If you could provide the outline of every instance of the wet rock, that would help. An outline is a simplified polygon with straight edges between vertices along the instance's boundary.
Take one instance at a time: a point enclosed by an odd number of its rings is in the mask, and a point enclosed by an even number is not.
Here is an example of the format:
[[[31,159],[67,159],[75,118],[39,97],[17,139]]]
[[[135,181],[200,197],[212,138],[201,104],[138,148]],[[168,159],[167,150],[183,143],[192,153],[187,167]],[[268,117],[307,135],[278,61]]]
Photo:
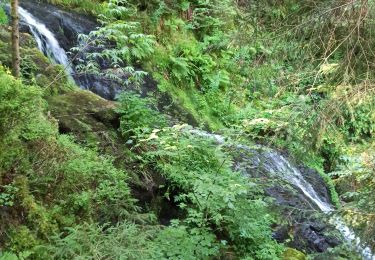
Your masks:
[[[279,215],[283,216],[282,222],[275,229],[273,236],[278,242],[282,242],[289,246],[308,253],[321,252],[325,252],[328,248],[335,247],[341,243],[333,234],[337,234],[334,227],[328,224],[324,214],[311,197],[306,196],[305,192],[311,191],[308,186],[311,185],[311,187],[324,207],[330,208],[330,201],[328,189],[319,173],[311,169],[304,167],[298,167],[292,164],[290,159],[285,154],[260,146],[251,147],[240,145],[232,145],[230,150],[234,157],[233,169],[257,181],[264,186],[265,193],[274,199],[275,208]]]
[[[311,229],[316,232],[321,232],[325,229],[327,225],[323,223],[319,222],[314,222],[310,224],[310,229]]]
[[[275,232],[274,232],[272,236],[277,242],[282,243],[286,241],[290,238],[290,233],[289,235],[290,229],[291,228],[286,225],[283,226],[279,227],[278,228]]]
[[[302,166],[297,167],[301,173],[306,180],[313,185],[314,189],[322,200],[328,203],[331,203],[330,194],[329,190],[324,180],[321,176],[316,170]]]
[[[64,10],[53,5],[42,2],[35,0],[30,0],[26,1],[21,1],[20,6],[24,8],[30,12],[35,17],[40,20],[54,33],[62,48],[68,51],[77,44],[77,38],[78,34],[86,34],[95,29],[97,25],[94,18],[87,15],[84,16],[70,10]]]
[[[325,225],[321,222],[314,222],[310,223],[304,223],[298,227],[294,233],[296,237],[294,239],[291,245],[296,248],[305,250],[310,253],[317,252],[325,252],[328,248],[335,247],[342,243],[338,239],[331,235],[327,235],[326,233],[333,232],[328,225]]]
[[[288,183],[283,182],[279,181],[277,185],[266,188],[265,189],[266,194],[270,196],[275,199],[275,202],[279,205],[287,206],[287,207],[291,208],[309,210],[314,209],[314,205],[302,194],[298,192],[294,191],[292,187],[288,187]]]

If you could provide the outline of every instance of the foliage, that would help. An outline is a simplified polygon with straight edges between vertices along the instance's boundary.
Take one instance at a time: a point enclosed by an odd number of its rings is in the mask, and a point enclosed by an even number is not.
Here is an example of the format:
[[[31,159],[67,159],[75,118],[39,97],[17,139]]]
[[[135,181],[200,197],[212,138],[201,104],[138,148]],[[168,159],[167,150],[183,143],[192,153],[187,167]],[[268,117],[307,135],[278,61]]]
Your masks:
[[[46,138],[55,132],[55,131],[44,118],[43,109],[46,105],[45,101],[41,97],[41,91],[35,87],[26,87],[19,81],[14,80],[11,76],[4,72],[3,68],[0,68],[0,97],[2,101],[0,107],[0,151],[7,151],[7,153],[1,153],[0,158],[0,168],[1,172],[6,170],[10,163],[14,163],[18,160],[17,155],[22,152],[19,143],[23,141],[31,141],[40,138]]]
[[[17,194],[18,188],[13,186],[14,185],[5,185],[1,187],[2,191],[2,193],[0,193],[0,206],[2,207],[6,206],[10,206],[10,207],[14,205],[14,200],[16,192]]]
[[[80,44],[77,48],[73,48],[72,51],[82,55],[80,59],[81,63],[75,67],[79,73],[99,75],[120,82],[124,82],[125,85],[134,84],[139,84],[143,82],[143,78],[147,73],[133,68],[136,64],[148,57],[153,53],[154,40],[152,36],[141,33],[140,23],[121,20],[126,18],[134,12],[131,8],[126,8],[127,1],[112,0],[106,5],[100,20],[102,27],[96,30],[91,32],[87,35],[80,35],[79,40]],[[100,69],[103,62],[110,64],[110,67],[103,71]],[[110,42],[115,43],[112,48]]]
[[[7,24],[8,24],[8,17],[5,12],[4,7],[3,8],[2,4],[0,4],[0,25]]]
[[[116,259],[123,258],[132,259],[204,259],[217,253],[217,247],[212,249],[209,247],[215,243],[213,235],[207,234],[201,234],[199,230],[193,231],[190,235],[184,227],[170,227],[163,229],[153,226],[141,226],[127,222],[123,222],[113,226],[82,225],[67,230],[68,235],[64,236],[56,236],[52,238],[51,244],[42,247],[38,250],[39,258],[50,257],[54,259],[80,258],[101,259],[105,258]]]
[[[95,151],[75,144],[73,138],[57,134],[57,126],[53,119],[48,119],[44,114],[45,103],[42,97],[42,91],[37,87],[24,85],[19,81],[8,75],[4,71],[0,71],[0,96],[3,101],[0,107],[1,151],[7,151],[0,154],[0,181],[2,185],[0,191],[0,201],[7,214],[0,216],[2,224],[0,228],[15,229],[14,232],[3,233],[2,241],[9,240],[8,249],[16,253],[29,250],[33,255],[37,247],[51,236],[57,234],[61,227],[71,226],[84,221],[102,221],[106,222],[119,221],[124,219],[139,220],[136,207],[128,186],[128,175],[122,170],[116,169],[113,164],[113,159],[108,156],[101,156]],[[13,223],[19,223],[22,227],[22,232],[16,227],[12,227]],[[6,216],[11,216],[14,222],[5,221]]]
[[[363,241],[367,243],[370,247],[374,248],[374,242],[372,239],[375,233],[374,227],[375,219],[374,210],[375,212],[374,195],[375,186],[374,171],[374,161],[373,144],[366,146],[358,146],[346,151],[346,153],[338,169],[330,174],[335,180],[336,185],[342,199],[348,203],[348,204],[342,211],[346,221],[352,225],[361,235]]]
[[[106,1],[102,0],[48,0],[49,3],[63,6],[72,8],[81,11],[94,14],[99,14],[102,10],[102,4],[100,4]]]
[[[216,239],[215,235],[204,229],[199,228],[191,229],[185,226],[181,225],[177,221],[175,224],[162,230],[158,235],[154,243],[156,249],[152,259],[207,259],[215,256],[219,254],[220,245]]]
[[[161,130],[155,130],[146,141],[154,148],[147,153],[148,164],[154,165],[168,181],[167,198],[174,200],[185,213],[187,217],[182,221],[192,229],[202,229],[211,232],[220,233],[226,238],[221,242],[230,245],[238,255],[255,255],[260,259],[273,259],[277,257],[280,248],[271,238],[271,231],[269,227],[272,218],[267,214],[266,205],[262,200],[259,188],[244,177],[237,173],[231,171],[228,156],[223,154],[210,140],[204,140],[185,130],[183,125]]]
[[[142,228],[134,224],[125,222],[123,223],[119,222],[116,226],[98,226],[94,224],[91,225],[87,224],[67,229],[67,235],[54,236],[51,244],[41,248],[39,252],[41,258],[50,256],[54,259],[73,259],[80,258],[101,259],[105,258],[116,259],[122,258],[131,259],[151,259],[153,249],[151,245],[151,240],[156,230]]]
[[[145,98],[141,98],[137,95],[133,93],[124,93],[120,95],[119,100],[120,105],[117,111],[120,115],[120,130],[124,136],[135,135],[135,136],[151,132],[152,129],[165,126],[166,122],[164,117],[154,110],[152,106],[152,100]]]
[[[342,200],[347,202],[341,210],[366,241],[373,237],[374,188],[372,155],[357,161],[359,150],[348,158],[343,156],[351,147],[372,142],[374,137],[374,42],[374,1],[304,1],[158,0],[114,0],[104,1],[50,0],[48,2],[96,15],[101,25],[97,30],[79,37],[80,45],[72,50],[77,54],[78,72],[97,75],[124,85],[136,93],[151,76],[158,82],[155,97],[151,98],[125,92],[119,97],[116,111],[119,116],[119,140],[131,147],[130,151],[122,147],[109,155],[78,143],[70,136],[58,134],[57,121],[46,113],[46,103],[42,96],[60,92],[53,89],[41,90],[50,83],[44,72],[54,75],[60,69],[35,61],[36,54],[28,48],[23,49],[22,75],[24,83],[39,86],[26,86],[8,75],[5,68],[0,69],[0,147],[0,169],[0,202],[5,213],[0,215],[0,243],[6,240],[10,242],[0,246],[11,252],[2,257],[46,258],[51,255],[55,258],[110,259],[209,259],[213,258],[276,259],[281,256],[282,246],[272,240],[272,216],[261,188],[253,181],[233,171],[229,151],[223,151],[219,145],[184,126],[167,127],[170,116],[163,116],[157,111],[166,95],[203,128],[231,133],[240,140],[252,140],[286,150],[303,163],[319,170],[330,190],[332,200],[336,205],[340,203],[332,181],[324,172],[335,171],[331,175]],[[172,217],[168,227],[144,220],[152,215],[153,200],[161,200],[159,192],[170,205],[178,205],[178,215]],[[1,32],[1,62],[6,65],[8,45]],[[127,174],[143,180],[148,191],[139,192],[132,181]],[[131,191],[153,197],[137,203]],[[7,21],[0,10],[0,24]],[[117,122],[102,122],[113,127]],[[64,79],[53,88],[64,84]],[[162,179],[161,184],[153,179]]]

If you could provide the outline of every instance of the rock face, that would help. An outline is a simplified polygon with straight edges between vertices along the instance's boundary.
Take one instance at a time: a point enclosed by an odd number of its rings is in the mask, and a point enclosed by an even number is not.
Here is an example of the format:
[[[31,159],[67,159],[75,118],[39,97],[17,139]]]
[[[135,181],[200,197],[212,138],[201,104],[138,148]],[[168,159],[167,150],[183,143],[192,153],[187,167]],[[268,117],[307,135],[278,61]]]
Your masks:
[[[300,249],[304,249],[310,253],[317,252],[325,252],[328,248],[335,247],[341,244],[341,242],[338,238],[333,235],[328,234],[334,230],[327,225],[321,221],[323,220],[314,219],[306,220],[295,227],[294,235],[295,235],[293,242],[290,243],[290,246]]]
[[[330,210],[331,205],[328,189],[319,173],[311,169],[304,167],[299,167],[292,165],[291,160],[275,150],[259,146],[253,147],[249,147],[240,145],[229,148],[234,156],[234,170],[238,171],[245,175],[260,181],[265,188],[265,192],[274,199],[275,210],[283,215],[275,229],[274,238],[280,242],[286,243],[289,246],[308,253],[321,252],[325,252],[328,248],[337,246],[342,243],[337,237],[341,237],[333,226],[329,225],[324,210]]]
[[[68,51],[77,44],[77,38],[78,34],[87,34],[98,26],[93,17],[87,16],[83,16],[77,13],[70,11],[66,11],[49,4],[42,2],[34,0],[30,0],[26,1],[21,1],[20,6],[28,11],[34,16],[45,24],[54,34],[56,38],[64,50]],[[27,30],[27,27],[22,27],[26,30]]]

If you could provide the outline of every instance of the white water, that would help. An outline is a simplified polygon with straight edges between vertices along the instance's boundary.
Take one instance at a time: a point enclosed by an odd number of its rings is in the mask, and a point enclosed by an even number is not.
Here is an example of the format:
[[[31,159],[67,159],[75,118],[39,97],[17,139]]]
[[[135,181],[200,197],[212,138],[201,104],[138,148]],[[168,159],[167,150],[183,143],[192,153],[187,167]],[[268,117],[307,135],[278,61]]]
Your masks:
[[[305,179],[299,169],[291,164],[285,157],[276,151],[258,145],[260,152],[258,158],[255,154],[253,163],[256,166],[261,166],[270,173],[281,177],[301,190],[304,194],[307,197],[318,206],[321,211],[327,214],[332,215],[330,219],[330,223],[335,226],[337,230],[341,233],[348,243],[366,260],[375,260],[375,256],[369,247],[363,246],[360,240],[356,235],[354,231],[347,226],[341,218],[332,214],[334,210],[331,204],[322,200],[311,184],[307,181]],[[220,145],[225,144],[225,138],[216,134],[211,134],[201,130],[191,129],[189,132],[198,136],[211,139]],[[245,145],[235,145],[236,148],[251,151],[255,150]]]
[[[21,7],[19,7],[19,14],[22,22],[26,23],[29,26],[30,30],[34,37],[37,43],[39,49],[55,62],[64,66],[67,72],[71,74],[72,70],[70,66],[69,60],[65,51],[65,50],[61,48],[58,41],[54,35],[44,24],[39,21],[31,14],[27,11]]]
[[[303,193],[319,207],[322,211],[327,213],[333,211],[332,206],[326,202],[322,201],[319,196],[315,191],[311,184],[306,181],[301,174],[301,173],[297,168],[292,166],[283,156],[278,153],[274,151],[267,152],[268,161],[272,161],[272,164],[265,164],[264,166],[270,173],[277,174],[282,174],[282,177],[288,181],[289,183],[293,184],[299,188]]]
[[[274,174],[279,174],[290,183],[296,186],[311,200],[320,208],[323,213],[329,214],[333,212],[334,208],[330,204],[326,202],[321,200],[319,196],[310,183],[306,181],[300,171],[295,167],[291,165],[289,161],[285,159],[282,155],[275,151],[269,151],[266,156],[272,161],[268,160],[264,166],[268,171]],[[350,245],[354,247],[357,252],[361,254],[364,259],[369,260],[375,260],[375,256],[372,252],[370,248],[363,246],[360,239],[356,235],[354,231],[348,227],[340,217],[332,215],[330,219],[330,223],[335,226],[338,231],[340,232]]]

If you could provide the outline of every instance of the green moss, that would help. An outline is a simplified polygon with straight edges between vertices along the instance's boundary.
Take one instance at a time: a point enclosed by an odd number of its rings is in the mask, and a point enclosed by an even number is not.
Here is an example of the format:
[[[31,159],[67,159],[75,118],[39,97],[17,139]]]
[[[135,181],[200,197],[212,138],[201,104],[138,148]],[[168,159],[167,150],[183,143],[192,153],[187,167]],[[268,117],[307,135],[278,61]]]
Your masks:
[[[28,179],[21,176],[15,179],[15,186],[18,188],[17,197],[20,202],[20,205],[26,210],[27,214],[27,222],[33,229],[37,231],[38,235],[47,238],[49,235],[57,233],[57,226],[55,222],[51,217],[48,210],[43,206],[37,202],[32,194],[30,193]]]
[[[282,260],[307,260],[306,255],[301,252],[295,249],[291,248],[287,248],[284,252],[282,258]]]
[[[73,134],[77,139],[79,141],[91,147],[95,147],[101,144],[103,149],[108,148],[117,143],[116,122],[118,117],[114,110],[117,107],[115,102],[105,100],[94,94],[88,91],[82,90],[74,90],[61,95],[48,97],[47,99],[51,113],[58,121],[59,123],[60,132]]]
[[[166,92],[171,96],[177,106],[183,111],[194,119],[193,121],[198,122],[202,126],[209,129],[214,130],[218,130],[223,128],[224,126],[217,116],[214,115],[212,110],[200,92],[196,89],[192,87],[187,87],[183,89],[179,88],[175,86],[171,83],[164,79],[163,79],[161,75],[154,75],[159,81],[159,86],[158,86],[161,91]],[[186,117],[185,120],[190,121]]]
[[[11,250],[12,252],[19,253],[34,248],[37,244],[38,246],[38,241],[36,237],[28,227],[22,225],[20,226],[14,227],[10,230],[9,235],[9,241],[7,246],[8,250]]]
[[[100,0],[47,0],[47,2],[65,7],[66,8],[73,9],[80,12],[85,12],[93,14],[97,14],[101,13],[102,9],[102,5],[100,3],[104,2]]]

